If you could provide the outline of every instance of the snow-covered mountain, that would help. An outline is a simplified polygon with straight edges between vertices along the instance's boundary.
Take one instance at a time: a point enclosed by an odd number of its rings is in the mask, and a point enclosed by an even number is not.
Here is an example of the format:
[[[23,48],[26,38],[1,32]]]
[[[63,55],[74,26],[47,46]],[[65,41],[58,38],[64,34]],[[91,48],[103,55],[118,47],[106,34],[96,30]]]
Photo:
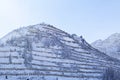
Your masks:
[[[108,55],[118,59],[120,59],[120,33],[116,33],[114,34],[113,34],[106,39],[104,40],[98,40],[92,43],[91,45],[101,51],[108,54]]]
[[[116,59],[110,57],[94,48],[86,42],[84,38],[81,35],[80,37],[76,35],[75,34],[71,35],[50,25],[44,24],[36,24],[38,25],[33,25],[26,27],[21,28],[13,31],[8,34],[1,39],[0,40],[0,79],[3,80],[108,80],[105,76],[110,74],[111,76],[111,73],[106,73],[105,71],[110,67],[118,71],[120,63],[120,61]]]

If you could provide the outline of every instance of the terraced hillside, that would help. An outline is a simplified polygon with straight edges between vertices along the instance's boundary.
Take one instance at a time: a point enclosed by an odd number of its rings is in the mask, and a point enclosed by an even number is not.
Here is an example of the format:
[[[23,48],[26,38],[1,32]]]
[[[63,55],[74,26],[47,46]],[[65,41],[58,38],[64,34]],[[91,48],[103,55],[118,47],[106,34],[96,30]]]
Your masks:
[[[82,36],[79,37],[75,35],[71,35],[50,25],[44,24],[36,24],[38,25],[34,25],[26,27],[21,28],[13,31],[4,37],[0,40],[0,79],[5,80],[103,80],[104,73],[107,67],[111,66],[112,67],[116,69],[119,69],[119,61],[110,57],[91,47],[82,37]]]

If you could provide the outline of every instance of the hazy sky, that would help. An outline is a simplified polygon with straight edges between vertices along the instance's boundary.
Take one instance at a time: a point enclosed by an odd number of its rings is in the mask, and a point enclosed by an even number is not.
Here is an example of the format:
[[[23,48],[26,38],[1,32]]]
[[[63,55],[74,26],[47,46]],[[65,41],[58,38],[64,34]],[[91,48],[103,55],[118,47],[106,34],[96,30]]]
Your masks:
[[[13,30],[20,27],[29,25],[36,24],[43,22],[53,25],[58,28],[63,30],[71,34],[74,33],[78,35],[83,35],[85,39],[89,42],[92,42],[98,39],[104,39],[110,35],[117,32],[120,33],[120,0],[0,0],[0,37],[4,36],[4,35]]]

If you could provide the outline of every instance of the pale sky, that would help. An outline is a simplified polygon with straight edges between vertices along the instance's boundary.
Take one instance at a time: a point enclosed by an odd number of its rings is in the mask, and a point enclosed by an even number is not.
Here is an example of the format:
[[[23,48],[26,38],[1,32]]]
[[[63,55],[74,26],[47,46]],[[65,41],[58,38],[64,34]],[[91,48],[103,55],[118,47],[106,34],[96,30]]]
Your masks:
[[[104,39],[108,37],[110,35],[117,32],[118,33],[120,33],[120,0],[0,0],[0,37],[2,37],[13,30],[18,28],[21,27],[36,24],[43,22],[53,25],[58,28],[63,30],[71,34],[75,33],[75,34],[79,35],[83,35],[84,38],[90,43],[98,39]]]

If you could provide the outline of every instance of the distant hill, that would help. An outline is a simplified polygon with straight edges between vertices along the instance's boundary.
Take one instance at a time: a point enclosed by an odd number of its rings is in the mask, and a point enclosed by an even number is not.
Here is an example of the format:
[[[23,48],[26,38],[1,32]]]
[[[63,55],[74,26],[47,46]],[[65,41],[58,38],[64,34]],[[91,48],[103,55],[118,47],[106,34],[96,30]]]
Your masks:
[[[91,45],[101,51],[107,54],[108,55],[118,59],[120,59],[120,33],[116,33],[114,34],[113,34],[106,39],[104,40],[98,40],[92,43]]]

